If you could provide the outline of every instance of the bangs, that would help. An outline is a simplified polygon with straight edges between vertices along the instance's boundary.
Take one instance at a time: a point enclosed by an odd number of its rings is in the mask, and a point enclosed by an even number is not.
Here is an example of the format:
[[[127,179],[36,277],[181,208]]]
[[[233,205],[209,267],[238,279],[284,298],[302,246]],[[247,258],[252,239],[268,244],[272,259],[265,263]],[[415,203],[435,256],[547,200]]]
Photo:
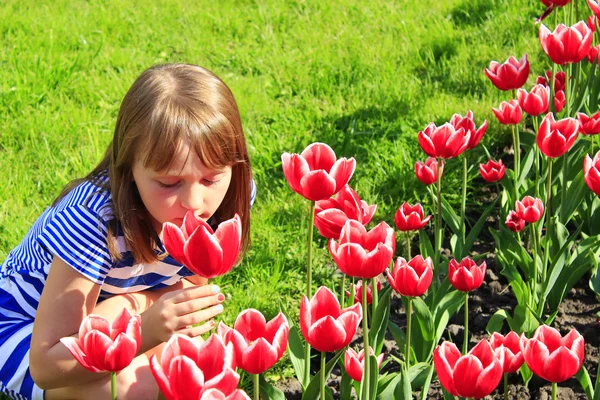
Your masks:
[[[186,107],[186,105],[169,103],[163,107],[158,107],[141,130],[139,148],[144,167],[160,172],[166,171],[170,169],[183,144],[194,150],[201,161],[208,169],[220,169],[243,161],[239,154],[238,141],[240,136],[236,131],[230,121],[222,114],[204,104]]]

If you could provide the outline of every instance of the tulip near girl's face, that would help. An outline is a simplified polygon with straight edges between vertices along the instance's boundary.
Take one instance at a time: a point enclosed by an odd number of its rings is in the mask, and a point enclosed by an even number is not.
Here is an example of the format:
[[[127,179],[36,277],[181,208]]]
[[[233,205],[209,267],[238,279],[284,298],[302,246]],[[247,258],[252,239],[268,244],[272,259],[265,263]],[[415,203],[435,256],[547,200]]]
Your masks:
[[[483,179],[488,182],[495,182],[500,180],[504,177],[505,171],[505,167],[501,159],[498,161],[490,160],[485,164],[480,164],[480,173]]]
[[[344,367],[349,376],[354,380],[361,383],[365,363],[364,360],[364,349],[361,349],[358,354],[353,348],[348,348],[344,356]],[[383,360],[384,354],[382,352],[377,358],[377,362],[379,368]],[[374,354],[372,349],[373,348],[369,347],[369,354],[372,355]]]
[[[446,123],[437,128],[434,123],[430,123],[424,130],[418,133],[418,141],[421,147],[426,154],[431,157],[442,158],[447,159],[457,157],[468,148],[471,136],[470,133],[463,128],[456,129],[452,124]]]
[[[354,304],[358,303],[362,304],[362,280],[359,280],[354,286]],[[372,284],[368,284],[367,287],[366,297],[367,299],[367,304],[372,304]],[[376,290],[378,293],[381,289],[381,282],[377,281]],[[346,296],[351,297],[353,294],[346,290]]]
[[[540,198],[534,198],[530,196],[525,196],[521,201],[517,200],[515,204],[516,212],[518,217],[530,223],[535,223],[540,219],[544,212],[544,206]]]
[[[327,144],[321,143],[313,143],[306,148],[300,155],[285,153],[282,156],[282,166],[285,177],[289,185],[295,192],[312,201],[325,200],[337,193],[346,185],[352,176],[355,170],[356,162],[354,158],[347,159],[343,158],[336,160],[335,152]]]
[[[587,56],[592,41],[593,33],[584,21],[581,21],[571,27],[568,27],[560,23],[552,33],[544,24],[541,24],[539,32],[539,39],[544,51],[554,63],[561,65],[569,63],[577,63]]]
[[[547,113],[548,111],[550,95],[550,88],[541,84],[536,84],[529,93],[523,89],[518,89],[518,101],[523,111],[532,116],[537,116],[543,113]]]
[[[498,385],[503,375],[503,353],[500,353],[500,359],[496,357],[494,351],[487,340],[483,339],[466,355],[462,356],[455,344],[445,341],[434,350],[434,365],[441,384],[450,394],[467,398],[482,398],[490,394]]]
[[[584,359],[585,350],[583,337],[574,329],[569,332],[566,336],[562,337],[558,331],[545,325],[541,325],[536,331],[531,339],[524,338],[521,343],[521,350],[525,361],[533,373],[550,382],[556,383],[565,381],[575,375],[580,369]]]
[[[469,133],[470,137],[467,147],[467,149],[471,149],[477,146],[481,140],[487,129],[488,125],[488,121],[484,119],[484,123],[478,128],[476,128],[473,112],[470,109],[465,116],[458,114],[454,114],[449,122],[450,124],[454,126],[456,130],[462,128]]]
[[[362,310],[361,305],[357,303],[342,310],[336,296],[327,288],[323,286],[317,290],[310,302],[306,296],[302,297],[300,312],[300,324],[302,333],[306,341],[314,348],[318,351],[325,352],[334,352],[343,348],[348,345],[356,333],[359,324],[362,318]]]
[[[119,372],[129,365],[141,347],[141,317],[137,315],[131,315],[127,309],[123,310],[111,324],[105,317],[92,314],[85,317],[81,324],[78,339],[71,337],[66,337],[59,339],[83,367],[92,372]]]
[[[498,89],[505,91],[517,89],[523,86],[529,76],[530,70],[530,66],[527,57],[526,53],[519,61],[515,57],[510,56],[507,61],[501,64],[496,61],[491,61],[489,68],[486,67],[485,74]]]
[[[523,334],[520,336],[512,331],[505,336],[495,332],[491,336],[490,343],[495,352],[498,359],[502,358],[500,352],[504,353],[503,356],[504,361],[503,368],[504,373],[513,373],[519,370],[524,362],[524,359],[521,350],[521,341],[525,338]]]
[[[404,202],[396,212],[395,215],[395,226],[401,231],[408,231],[419,230],[427,225],[432,216],[424,217],[424,211],[422,206],[419,202],[413,206],[406,202]]]
[[[552,113],[548,113],[544,118],[540,126],[536,138],[537,144],[541,152],[548,157],[553,158],[559,157],[568,151],[572,146],[577,138],[579,130],[579,123],[577,119],[571,118],[567,118],[556,121]]]
[[[415,165],[415,173],[417,177],[420,181],[426,185],[429,185],[437,182],[438,178],[438,160],[433,157],[428,157],[425,163],[417,161]],[[439,179],[443,175],[444,161],[440,159],[439,162]]]
[[[235,392],[240,378],[235,369],[233,350],[232,345],[226,346],[219,336],[213,335],[203,343],[183,335],[174,334],[163,348],[159,362],[154,354],[150,359],[150,368],[162,392],[168,400],[181,400],[202,398],[205,393],[211,389],[216,389],[223,394],[228,396]]]
[[[352,277],[367,279],[373,278],[382,273],[391,262],[395,249],[396,242],[394,230],[387,223],[382,222],[368,232],[364,226],[356,221],[348,220],[342,229],[339,241],[332,239],[329,242],[329,250],[332,255],[337,266],[345,274]]]
[[[485,277],[486,269],[486,262],[484,261],[478,266],[471,258],[465,257],[458,263],[455,259],[451,259],[448,266],[448,278],[451,284],[458,290],[464,292],[469,292],[481,286]]]
[[[519,124],[522,118],[522,111],[521,107],[518,103],[517,100],[513,99],[508,102],[504,101],[501,103],[498,109],[492,107],[492,110],[495,115],[500,123],[506,125],[515,125]]]
[[[281,312],[268,323],[262,313],[254,309],[248,309],[239,314],[232,330],[221,322],[218,327],[218,332],[223,338],[225,343],[233,344],[236,366],[252,374],[260,374],[271,368],[281,358],[287,347],[289,332],[289,326],[286,318]]]
[[[356,192],[347,185],[339,192],[336,198],[332,198],[325,200],[317,201],[315,207],[315,225],[322,236],[329,239],[338,239],[342,228],[347,220],[351,219],[359,222],[364,225],[368,224],[371,220],[376,210],[376,205],[369,206],[365,201],[361,200]]]
[[[423,259],[422,255],[417,255],[408,262],[400,256],[396,261],[392,272],[387,271],[387,276],[391,286],[395,291],[401,295],[406,296],[415,297],[423,295],[427,291],[432,281],[433,275],[432,258]]]
[[[589,188],[600,197],[600,152],[597,152],[593,159],[587,154],[584,163],[584,169],[583,167],[585,181]]]
[[[189,270],[200,276],[208,279],[223,275],[231,270],[238,258],[241,246],[242,232],[241,218],[236,214],[234,218],[225,221],[220,224],[215,232],[203,219],[195,216],[191,211],[185,217],[181,227],[167,222],[163,228],[163,239],[165,248],[173,258],[185,265]]]

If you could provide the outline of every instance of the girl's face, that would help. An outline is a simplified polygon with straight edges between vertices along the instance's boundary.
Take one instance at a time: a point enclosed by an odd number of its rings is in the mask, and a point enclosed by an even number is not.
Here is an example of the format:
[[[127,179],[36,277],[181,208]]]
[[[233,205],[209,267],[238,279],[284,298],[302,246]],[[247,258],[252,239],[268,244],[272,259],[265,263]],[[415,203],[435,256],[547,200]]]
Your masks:
[[[206,221],[216,212],[225,197],[231,181],[232,172],[230,166],[215,170],[210,169],[205,166],[195,152],[186,145],[182,145],[175,157],[170,169],[163,172],[158,172],[150,168],[144,168],[142,161],[137,160],[133,166],[133,179],[143,202],[153,220],[153,225],[160,236],[164,222],[171,222],[178,226],[182,225],[184,217],[189,210]]]

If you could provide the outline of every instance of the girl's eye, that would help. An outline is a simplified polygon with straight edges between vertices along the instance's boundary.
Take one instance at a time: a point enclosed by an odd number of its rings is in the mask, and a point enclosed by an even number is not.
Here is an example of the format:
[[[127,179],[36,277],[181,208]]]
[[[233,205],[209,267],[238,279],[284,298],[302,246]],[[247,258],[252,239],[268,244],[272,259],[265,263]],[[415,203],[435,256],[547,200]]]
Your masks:
[[[179,180],[178,182],[170,183],[165,183],[158,181],[157,181],[160,187],[165,188],[173,188],[179,185],[180,184]]]
[[[211,181],[211,180],[204,179],[204,184],[207,186],[212,186],[216,185],[221,181],[220,179],[215,181]]]

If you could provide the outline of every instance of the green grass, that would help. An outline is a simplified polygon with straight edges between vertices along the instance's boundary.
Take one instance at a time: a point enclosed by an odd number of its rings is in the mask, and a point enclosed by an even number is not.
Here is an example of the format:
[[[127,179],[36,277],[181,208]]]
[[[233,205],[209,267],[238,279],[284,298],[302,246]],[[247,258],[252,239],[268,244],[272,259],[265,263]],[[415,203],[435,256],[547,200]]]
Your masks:
[[[144,6],[123,0],[76,2],[7,0],[0,9],[0,169],[4,178],[0,180],[0,262],[16,246],[34,221],[67,182],[88,172],[97,162],[111,138],[119,103],[134,79],[149,65],[167,62],[193,62],[215,71],[231,88],[239,103],[259,192],[252,219],[252,246],[242,265],[219,282],[230,297],[223,318],[230,325],[240,310],[254,306],[271,318],[281,308],[296,321],[304,286],[305,242],[307,202],[292,192],[282,176],[280,156],[284,152],[300,152],[313,140],[329,143],[339,156],[356,157],[358,166],[351,183],[365,201],[379,204],[375,222],[384,220],[393,225],[393,212],[404,201],[429,203],[424,186],[414,177],[413,162],[425,159],[415,137],[431,120],[441,125],[454,114],[474,110],[477,124],[491,120],[484,144],[495,145],[511,141],[509,133],[501,129],[490,110],[509,95],[499,93],[482,73],[490,62],[528,53],[532,64],[531,84],[547,63],[541,54],[534,19],[542,10],[538,0],[417,0],[365,2],[361,0],[319,1],[155,1]],[[330,284],[335,270],[322,238],[316,238],[316,283]],[[459,187],[457,161],[447,162],[445,184],[451,194]]]

